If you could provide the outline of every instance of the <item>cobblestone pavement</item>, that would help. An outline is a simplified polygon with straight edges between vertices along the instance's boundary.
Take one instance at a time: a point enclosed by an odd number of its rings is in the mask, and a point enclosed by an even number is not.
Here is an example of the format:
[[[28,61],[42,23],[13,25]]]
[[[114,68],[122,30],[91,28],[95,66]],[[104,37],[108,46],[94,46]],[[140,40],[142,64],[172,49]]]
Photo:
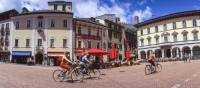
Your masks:
[[[88,79],[82,83],[57,82],[53,82],[52,76],[53,70],[57,69],[57,67],[51,67],[33,66],[29,66],[13,64],[8,64],[0,63],[0,88],[200,88],[200,61],[196,60],[191,62],[193,63],[175,62],[169,62],[161,63],[163,67],[163,69],[161,72],[150,75],[146,75],[144,74],[144,70],[145,64],[140,65],[136,66],[121,67],[109,69],[101,70],[101,72],[106,75],[101,75],[101,79],[97,80]]]

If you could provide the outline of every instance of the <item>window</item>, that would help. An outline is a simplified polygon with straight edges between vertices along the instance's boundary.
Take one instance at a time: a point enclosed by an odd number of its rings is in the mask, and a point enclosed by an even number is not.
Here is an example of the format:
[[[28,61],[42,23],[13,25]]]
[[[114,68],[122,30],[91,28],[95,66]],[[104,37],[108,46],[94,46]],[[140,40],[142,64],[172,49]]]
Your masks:
[[[30,39],[26,39],[26,48],[29,48],[30,46]]]
[[[16,21],[15,25],[16,29],[19,29],[19,21]]]
[[[100,43],[98,41],[97,45],[97,49],[101,48],[100,47]]]
[[[91,36],[91,29],[88,29],[88,36]]]
[[[78,41],[78,48],[81,48],[81,41]]]
[[[91,48],[91,41],[88,41],[88,48]]]
[[[164,42],[168,42],[168,37],[166,36],[164,36]]]
[[[66,11],[66,5],[64,3],[62,10],[65,11]]]
[[[50,48],[54,48],[54,41],[55,43],[54,39],[50,39]]]
[[[198,40],[198,32],[194,32],[196,33],[193,33],[193,38],[194,40]]]
[[[157,34],[158,30],[158,26],[155,26],[155,31]]]
[[[57,10],[57,6],[58,5],[54,4],[54,10]]]
[[[67,48],[67,39],[63,39],[63,48]]]
[[[31,26],[31,21],[29,20],[27,20],[27,28],[30,28]]]
[[[187,27],[186,20],[183,20],[182,23],[183,28],[186,28]]]
[[[141,35],[143,35],[143,30],[139,31],[141,32]]]
[[[173,22],[173,29],[176,29],[176,22]]]
[[[187,33],[183,34],[183,40],[186,41],[187,41]]]
[[[157,37],[156,40],[156,44],[159,44],[159,37]]]
[[[164,31],[167,31],[167,24],[164,24],[163,27]]]
[[[55,19],[51,19],[51,27],[55,27]]]
[[[103,37],[105,37],[105,32],[103,32]]]
[[[177,35],[173,35],[174,42],[178,41],[177,40]]]
[[[197,22],[196,19],[193,19],[193,27],[196,27],[197,26]]]
[[[151,45],[151,39],[149,37],[148,41],[148,45]]]
[[[38,45],[37,43],[38,47],[40,47],[42,46],[42,39],[38,39]]]
[[[19,40],[17,39],[15,39],[15,47],[18,47],[18,44]]]
[[[63,23],[63,27],[67,27],[67,20],[64,20]]]
[[[6,30],[9,30],[9,23],[6,23]]]
[[[81,35],[81,27],[78,27],[78,35]]]
[[[141,40],[141,46],[145,45],[144,44],[144,40],[142,38]]]
[[[106,49],[106,43],[104,41],[103,46],[103,48]]]
[[[38,23],[38,27],[43,27],[43,23],[42,20],[39,20]]]
[[[97,30],[97,35],[99,38],[99,30]]]
[[[150,33],[150,28],[147,28],[147,31],[149,35]]]

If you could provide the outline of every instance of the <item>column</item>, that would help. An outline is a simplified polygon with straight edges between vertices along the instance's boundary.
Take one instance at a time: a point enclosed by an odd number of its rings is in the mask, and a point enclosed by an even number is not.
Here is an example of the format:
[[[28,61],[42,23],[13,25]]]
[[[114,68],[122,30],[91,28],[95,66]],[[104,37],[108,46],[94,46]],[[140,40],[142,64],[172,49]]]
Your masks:
[[[44,32],[44,38],[45,36],[44,43],[44,65],[47,65],[47,61],[48,57],[47,59],[48,53],[48,49],[47,51],[48,47],[48,43],[47,45],[48,41],[48,19],[45,19],[45,23]]]
[[[141,60],[141,53],[140,52],[142,51],[138,51],[138,59]]]
[[[190,53],[190,59],[192,59],[193,55],[193,51],[191,46],[190,49],[191,50]]]
[[[180,57],[179,54],[179,49],[177,47],[176,52],[176,57],[179,58]]]
[[[170,52],[171,54],[170,58],[172,59],[173,57],[173,53],[172,48],[170,48]]]
[[[36,46],[35,48],[37,42],[36,39],[36,22],[34,18],[32,20],[32,39],[31,37],[32,43],[31,42],[32,46],[32,56],[34,57],[35,55],[35,50]],[[36,58],[34,58],[34,59],[35,59]]]
[[[14,23],[12,22],[10,22],[10,36],[9,43],[10,41],[9,45],[10,49],[9,48],[10,54],[10,59],[9,57],[11,63],[12,60],[12,55],[13,47],[13,43],[14,39],[13,38],[14,32],[13,31],[15,30]]]
[[[181,54],[180,59],[184,58],[183,57],[182,46],[180,49],[180,56]]]
[[[166,50],[162,49],[162,60],[164,58],[164,54],[165,52],[164,51]]]
[[[146,49],[145,51],[145,56],[147,60],[148,58],[148,53]]]

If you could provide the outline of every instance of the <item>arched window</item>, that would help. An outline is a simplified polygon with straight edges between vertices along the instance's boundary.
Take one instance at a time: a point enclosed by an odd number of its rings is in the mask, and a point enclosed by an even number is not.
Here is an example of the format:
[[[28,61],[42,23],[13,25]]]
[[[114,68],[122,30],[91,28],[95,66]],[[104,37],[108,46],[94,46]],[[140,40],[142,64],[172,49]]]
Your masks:
[[[183,20],[182,23],[183,28],[186,28],[187,27],[186,20]]]

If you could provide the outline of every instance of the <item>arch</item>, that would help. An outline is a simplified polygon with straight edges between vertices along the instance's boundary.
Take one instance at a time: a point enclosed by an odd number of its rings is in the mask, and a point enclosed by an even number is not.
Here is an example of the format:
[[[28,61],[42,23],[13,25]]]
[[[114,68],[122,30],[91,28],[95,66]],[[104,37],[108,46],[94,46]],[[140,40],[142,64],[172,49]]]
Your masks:
[[[189,46],[186,46],[182,48],[182,55],[184,56],[188,54],[191,54],[191,50]]]
[[[38,51],[35,55],[35,63],[38,64],[42,64],[44,58],[44,54],[43,53],[39,51],[39,53]]]
[[[147,53],[147,58],[149,58],[150,54],[152,51],[153,50],[148,50]]]
[[[193,46],[192,50],[193,54],[193,56],[192,54],[193,58],[200,58],[200,46]]]
[[[180,48],[176,47],[175,46],[172,50],[172,55],[173,59],[175,57],[180,57],[181,56],[180,52]],[[177,50],[178,50],[178,51],[177,52]]]
[[[140,53],[141,57],[141,59],[146,59],[146,52],[145,51],[141,51]]]
[[[161,49],[156,49],[155,52],[155,57],[157,58],[161,58],[162,57],[162,53]]]

